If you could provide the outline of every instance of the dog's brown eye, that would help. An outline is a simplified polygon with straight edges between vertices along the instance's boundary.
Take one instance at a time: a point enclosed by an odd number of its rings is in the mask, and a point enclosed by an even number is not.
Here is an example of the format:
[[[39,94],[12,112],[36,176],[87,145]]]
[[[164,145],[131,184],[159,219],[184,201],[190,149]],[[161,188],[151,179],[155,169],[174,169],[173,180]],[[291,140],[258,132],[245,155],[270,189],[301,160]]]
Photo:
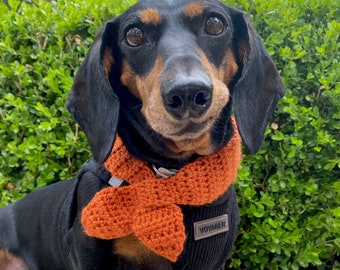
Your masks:
[[[205,30],[207,34],[212,35],[216,35],[214,36],[221,34],[224,30],[224,24],[218,17],[212,16],[207,19],[205,26]]]
[[[134,28],[129,29],[126,34],[126,40],[129,46],[136,47],[140,46],[143,42],[144,44],[144,35],[143,31],[139,28],[138,27],[134,27]]]

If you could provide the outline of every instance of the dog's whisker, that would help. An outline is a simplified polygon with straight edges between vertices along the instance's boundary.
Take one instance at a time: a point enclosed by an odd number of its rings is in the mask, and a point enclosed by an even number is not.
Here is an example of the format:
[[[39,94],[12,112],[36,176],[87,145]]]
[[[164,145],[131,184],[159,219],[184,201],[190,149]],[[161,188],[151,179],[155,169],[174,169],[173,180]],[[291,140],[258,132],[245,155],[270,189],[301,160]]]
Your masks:
[[[128,111],[131,113],[135,113],[140,111],[142,107],[142,104],[137,104],[136,106],[130,107],[129,107]]]

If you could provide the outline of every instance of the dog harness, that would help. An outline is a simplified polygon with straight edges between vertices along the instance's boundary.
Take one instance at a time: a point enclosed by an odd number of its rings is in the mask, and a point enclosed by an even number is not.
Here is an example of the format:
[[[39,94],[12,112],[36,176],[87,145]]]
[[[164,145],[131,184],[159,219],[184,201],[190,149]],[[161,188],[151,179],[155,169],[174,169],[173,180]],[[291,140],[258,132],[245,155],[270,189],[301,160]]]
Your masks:
[[[112,152],[104,164],[106,168],[115,178],[122,179],[131,185],[120,187],[108,187],[98,192],[82,212],[82,223],[87,235],[102,239],[115,239],[134,233],[141,242],[156,253],[175,263],[184,248],[186,237],[181,206],[190,206],[197,207],[206,205],[218,200],[228,189],[236,178],[238,168],[241,158],[241,141],[235,121],[233,120],[234,135],[228,143],[217,152],[211,155],[201,157],[183,167],[173,176],[163,179],[157,178],[148,164],[131,156],[128,152],[120,138],[116,139]]]

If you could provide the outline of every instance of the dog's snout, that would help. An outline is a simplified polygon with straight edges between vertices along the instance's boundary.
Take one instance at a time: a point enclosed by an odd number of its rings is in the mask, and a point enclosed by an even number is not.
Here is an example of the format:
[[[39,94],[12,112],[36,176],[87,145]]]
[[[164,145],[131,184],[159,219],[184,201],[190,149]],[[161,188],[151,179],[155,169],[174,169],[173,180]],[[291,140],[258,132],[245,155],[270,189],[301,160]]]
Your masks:
[[[212,84],[209,78],[202,77],[198,79],[194,78],[198,76],[191,76],[193,77],[172,79],[172,82],[163,84],[163,102],[166,109],[174,118],[179,119],[194,118],[198,118],[202,116],[209,108],[211,104],[212,100],[213,91],[212,90]]]

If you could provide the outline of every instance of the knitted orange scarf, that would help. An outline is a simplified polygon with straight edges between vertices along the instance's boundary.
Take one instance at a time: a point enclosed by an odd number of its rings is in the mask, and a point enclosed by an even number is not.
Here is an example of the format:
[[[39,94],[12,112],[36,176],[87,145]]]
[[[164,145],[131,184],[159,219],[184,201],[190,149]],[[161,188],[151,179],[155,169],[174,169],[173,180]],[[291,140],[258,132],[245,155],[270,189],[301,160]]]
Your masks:
[[[167,179],[159,179],[145,162],[136,159],[130,155],[119,137],[117,138],[111,154],[104,165],[115,177],[127,181],[131,185],[123,187],[109,187],[99,191],[84,209],[82,215],[82,223],[87,235],[102,239],[115,239],[134,233],[142,243],[158,254],[174,262],[183,250],[186,237],[183,221],[183,215],[178,205],[184,205],[201,206],[212,202],[225,193],[236,177],[238,168],[241,158],[241,140],[234,120],[233,119],[234,132],[235,134],[225,147],[211,155],[198,158],[195,162],[188,164],[179,170],[177,174]]]

